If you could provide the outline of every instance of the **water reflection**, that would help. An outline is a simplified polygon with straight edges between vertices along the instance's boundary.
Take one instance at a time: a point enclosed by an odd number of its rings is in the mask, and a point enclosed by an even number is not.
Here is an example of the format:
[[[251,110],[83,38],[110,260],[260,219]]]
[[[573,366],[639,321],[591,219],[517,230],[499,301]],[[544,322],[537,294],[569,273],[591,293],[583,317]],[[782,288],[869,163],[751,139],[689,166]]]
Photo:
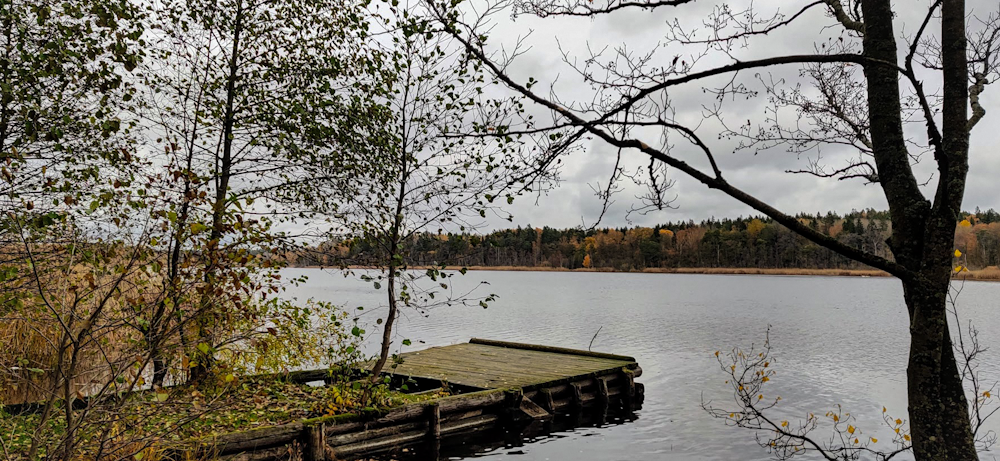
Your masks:
[[[639,415],[635,412],[623,413],[619,410],[610,411],[606,408],[592,408],[581,411],[558,415],[555,419],[548,421],[533,421],[522,423],[517,425],[465,433],[445,438],[434,444],[398,449],[367,458],[383,461],[436,460],[458,460],[484,457],[509,456],[521,459],[535,459],[532,447],[554,442],[560,442],[587,437],[600,437],[603,431],[609,428],[626,425],[637,420]]]

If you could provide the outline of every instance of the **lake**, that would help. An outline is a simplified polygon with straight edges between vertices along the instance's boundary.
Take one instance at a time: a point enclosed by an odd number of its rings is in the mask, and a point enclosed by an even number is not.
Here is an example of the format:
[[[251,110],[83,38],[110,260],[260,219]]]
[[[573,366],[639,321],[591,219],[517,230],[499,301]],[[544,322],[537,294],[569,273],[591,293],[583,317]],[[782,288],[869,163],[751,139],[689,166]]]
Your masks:
[[[873,446],[891,450],[891,430],[881,422],[883,405],[891,416],[906,419],[907,316],[899,282],[889,278],[813,277],[565,272],[472,271],[452,278],[456,293],[476,287],[478,295],[497,294],[499,298],[486,309],[477,306],[446,306],[430,309],[425,317],[412,309],[402,313],[395,346],[409,338],[413,343],[401,351],[465,342],[477,337],[586,349],[600,328],[592,347],[596,351],[635,356],[643,370],[646,400],[633,421],[554,431],[522,444],[496,444],[446,451],[447,459],[494,458],[517,460],[763,460],[772,458],[755,443],[753,431],[726,426],[723,421],[711,418],[701,407],[702,400],[733,409],[732,395],[713,353],[764,341],[769,324],[775,376],[764,391],[782,397],[775,415],[793,422],[811,412],[823,414],[839,405],[858,418],[855,425],[867,435],[881,439]],[[286,269],[286,275],[308,275],[309,283],[289,289],[285,296],[331,301],[350,308],[366,306],[361,322],[367,323],[371,343],[377,341],[375,319],[385,311],[371,309],[385,304],[381,293],[365,282],[320,269]],[[991,348],[984,356],[981,371],[985,381],[996,382],[1000,363],[1000,321],[995,313],[1000,294],[1000,283],[966,282],[957,298],[960,314],[976,323],[982,345]],[[829,440],[830,428],[822,426],[813,433],[818,440]],[[989,427],[1000,429],[1000,416]],[[993,459],[992,453],[984,453],[983,459]]]

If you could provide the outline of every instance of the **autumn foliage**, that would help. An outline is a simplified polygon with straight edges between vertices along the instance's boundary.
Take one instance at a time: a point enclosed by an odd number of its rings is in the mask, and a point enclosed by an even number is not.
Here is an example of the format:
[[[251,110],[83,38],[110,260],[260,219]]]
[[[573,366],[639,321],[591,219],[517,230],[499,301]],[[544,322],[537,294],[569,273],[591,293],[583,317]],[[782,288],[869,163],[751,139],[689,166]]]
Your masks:
[[[494,231],[485,235],[454,233],[427,233],[413,236],[411,260],[424,265],[441,264],[494,267],[538,267],[571,269],[588,268],[630,271],[636,270],[701,268],[804,269],[869,269],[863,265],[818,246],[768,218],[748,217],[732,219],[712,219],[699,222],[670,222],[653,227],[609,228],[591,230],[521,227]],[[890,258],[891,254],[885,243],[891,229],[886,211],[867,210],[840,215],[833,213],[797,216],[801,222],[846,244]],[[965,264],[971,269],[981,269],[1000,264],[1000,215],[990,210],[982,213],[967,213],[968,220],[956,224],[956,247],[966,253]],[[283,255],[291,264],[301,266],[334,266],[340,264],[363,264],[372,257],[373,247],[362,240],[343,240],[326,242],[307,251]]]

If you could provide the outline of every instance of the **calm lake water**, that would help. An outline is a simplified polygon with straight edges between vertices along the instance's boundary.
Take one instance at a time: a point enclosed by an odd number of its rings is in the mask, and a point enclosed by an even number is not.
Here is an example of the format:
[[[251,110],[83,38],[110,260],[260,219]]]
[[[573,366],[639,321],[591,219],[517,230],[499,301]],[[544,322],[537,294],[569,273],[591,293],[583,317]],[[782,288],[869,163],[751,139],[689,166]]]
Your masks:
[[[645,384],[645,403],[634,420],[560,430],[526,441],[479,445],[470,440],[468,446],[446,451],[447,459],[495,458],[517,460],[757,460],[772,459],[755,442],[753,431],[730,427],[711,417],[700,407],[703,399],[731,409],[731,393],[713,352],[762,342],[769,324],[776,374],[764,391],[782,397],[777,415],[795,421],[811,412],[823,414],[839,405],[858,418],[856,425],[867,435],[880,439],[876,446],[891,451],[891,430],[881,422],[883,405],[893,417],[906,417],[906,383],[907,319],[899,282],[888,278],[810,277],[715,275],[471,271],[453,278],[457,293],[488,281],[476,293],[500,296],[490,307],[445,306],[430,310],[426,316],[407,310],[400,322],[397,343],[409,338],[414,344],[401,351],[465,342],[472,336],[586,349],[600,327],[592,350],[635,356],[644,373],[637,381]],[[981,365],[982,376],[992,384],[1000,375],[1000,320],[996,314],[1000,303],[1000,283],[967,282],[957,299],[961,315],[976,322],[982,345],[991,348]],[[319,269],[288,269],[286,275],[308,275],[308,284],[290,289],[286,295],[330,301],[349,307],[366,306],[365,313],[385,303],[370,284]],[[361,322],[372,322],[368,334],[377,333],[373,322],[384,310],[362,315]],[[819,427],[814,434],[819,440],[828,440],[829,428]],[[995,459],[995,451],[982,453],[982,459]],[[1000,428],[1000,417],[989,427]]]

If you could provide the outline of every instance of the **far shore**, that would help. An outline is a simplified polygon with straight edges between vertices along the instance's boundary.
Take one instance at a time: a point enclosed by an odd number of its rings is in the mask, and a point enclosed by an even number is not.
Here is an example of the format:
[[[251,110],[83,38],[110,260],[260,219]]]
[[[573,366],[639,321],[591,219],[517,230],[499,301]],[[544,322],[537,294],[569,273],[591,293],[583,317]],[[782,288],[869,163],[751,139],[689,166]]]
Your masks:
[[[446,270],[458,270],[464,267],[470,271],[521,271],[544,272],[601,272],[634,273],[693,274],[726,275],[761,275],[784,276],[832,276],[855,277],[891,277],[887,272],[871,269],[817,269],[795,268],[647,268],[640,270],[618,270],[610,267],[600,268],[585,268],[571,269],[560,267],[530,266],[448,266]],[[983,269],[966,271],[955,279],[963,278],[976,281],[1000,281],[1000,268],[991,266]],[[367,266],[350,266],[351,269],[374,269]],[[413,266],[412,269],[423,270],[430,266]],[[300,266],[300,268],[323,268],[320,266]]]

